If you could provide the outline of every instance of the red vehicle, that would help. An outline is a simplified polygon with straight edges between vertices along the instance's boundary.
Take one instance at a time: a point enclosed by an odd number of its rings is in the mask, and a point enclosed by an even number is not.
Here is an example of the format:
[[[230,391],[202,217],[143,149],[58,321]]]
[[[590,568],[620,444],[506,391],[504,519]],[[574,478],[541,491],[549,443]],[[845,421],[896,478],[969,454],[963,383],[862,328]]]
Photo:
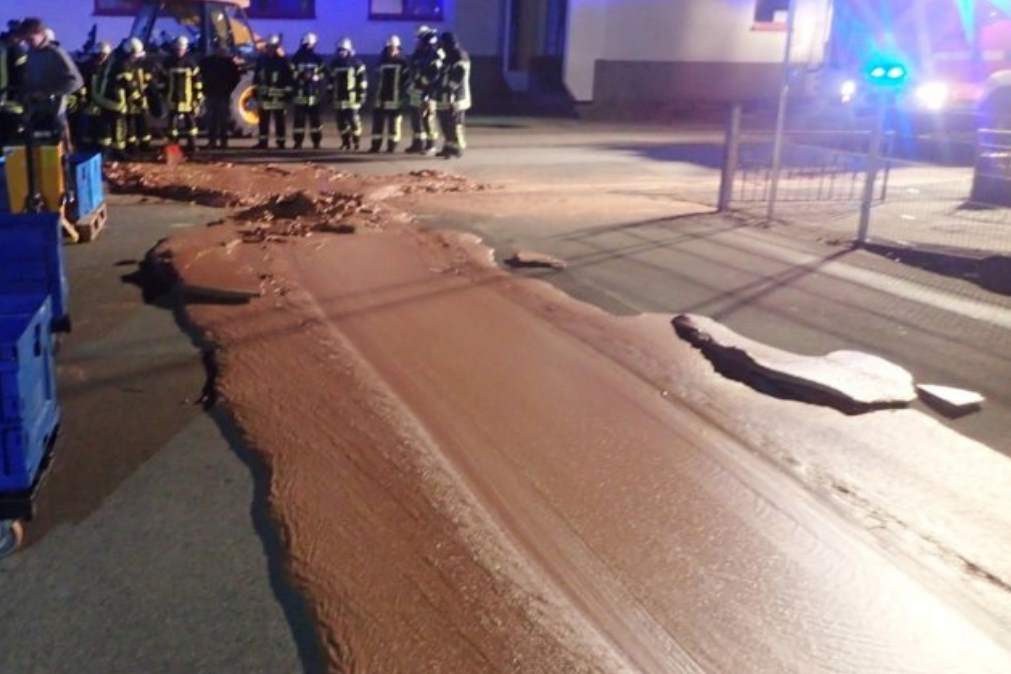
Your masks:
[[[835,0],[827,61],[833,93],[848,103],[858,101],[871,91],[891,87],[901,107],[933,112],[950,111],[977,112],[992,116],[1011,118],[1011,2],[984,0]]]

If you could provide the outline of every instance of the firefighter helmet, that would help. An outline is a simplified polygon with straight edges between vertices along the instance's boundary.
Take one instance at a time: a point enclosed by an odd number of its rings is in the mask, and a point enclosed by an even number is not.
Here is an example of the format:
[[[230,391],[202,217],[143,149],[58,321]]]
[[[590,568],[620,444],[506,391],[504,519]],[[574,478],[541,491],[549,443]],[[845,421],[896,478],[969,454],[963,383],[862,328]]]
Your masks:
[[[432,28],[426,25],[422,25],[418,27],[416,33],[416,37],[420,39],[425,37],[429,34],[433,32]]]
[[[315,48],[318,43],[318,37],[316,33],[312,32],[308,32],[303,36],[301,44],[306,47],[311,48]]]
[[[125,53],[129,55],[139,57],[144,55],[145,50],[143,42],[139,39],[135,37],[125,39],[122,45],[122,48]]]
[[[386,43],[387,47],[400,49],[402,45],[400,37],[395,34],[389,37]]]
[[[190,41],[188,37],[184,35],[181,35],[176,38],[174,42],[174,46],[176,50],[184,52],[189,49]]]
[[[355,54],[352,40],[348,37],[344,37],[339,40],[337,47],[338,51],[344,51],[351,55]]]
[[[103,55],[107,56],[111,54],[113,50],[112,46],[109,42],[103,41],[98,41],[93,47],[93,53],[99,55]]]

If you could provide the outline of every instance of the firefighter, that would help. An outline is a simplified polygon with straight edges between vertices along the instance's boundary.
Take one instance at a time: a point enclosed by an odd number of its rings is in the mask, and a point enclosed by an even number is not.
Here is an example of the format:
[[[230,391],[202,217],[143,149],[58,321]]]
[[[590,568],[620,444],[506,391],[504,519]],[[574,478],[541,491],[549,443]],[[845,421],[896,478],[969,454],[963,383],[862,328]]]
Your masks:
[[[98,65],[90,83],[90,97],[92,108],[97,118],[96,128],[98,145],[104,151],[114,157],[120,157],[124,155],[127,145],[126,117],[128,110],[128,102],[129,88],[127,80],[126,60],[121,50],[117,50]]]
[[[220,45],[214,53],[204,58],[200,63],[206,101],[208,136],[207,148],[228,148],[231,117],[231,101],[233,93],[242,78],[239,66],[226,47]]]
[[[149,121],[148,90],[153,79],[145,64],[144,60],[146,55],[143,43],[137,38],[128,38],[122,46],[125,61],[124,68],[124,78],[127,84],[126,140],[127,150],[132,152],[149,150],[152,138]]]
[[[303,145],[306,133],[306,124],[309,123],[309,134],[314,148],[319,150],[323,135],[321,114],[322,100],[326,86],[326,69],[324,60],[316,51],[318,40],[317,34],[309,32],[303,37],[300,48],[292,59],[295,81],[294,106],[294,126],[293,137],[295,149],[300,149]]]
[[[99,147],[101,109],[94,101],[93,92],[95,77],[100,69],[111,57],[113,52],[112,45],[107,42],[95,42],[90,53],[80,66],[84,85],[74,96],[75,100],[73,105],[74,115],[70,118],[72,135],[76,143],[86,148],[94,149]],[[73,107],[68,102],[68,111]]]
[[[344,37],[338,42],[336,57],[330,66],[330,77],[338,130],[342,140],[341,150],[359,150],[362,132],[360,111],[367,92],[367,73],[364,63],[356,57],[351,38]]]
[[[421,26],[417,32],[417,44],[409,64],[408,102],[410,111],[413,139],[407,153],[434,154],[438,134],[435,119],[435,102],[433,98],[433,89],[442,69],[444,55],[438,44],[438,33],[426,26]]]
[[[190,42],[186,36],[179,36],[173,43],[172,51],[164,63],[161,84],[168,115],[168,138],[171,143],[179,143],[182,139],[190,152],[195,152],[198,132],[197,121],[197,113],[203,101],[203,86],[198,63],[189,51]]]
[[[446,140],[439,156],[446,158],[461,158],[466,147],[465,128],[465,116],[471,105],[470,80],[471,61],[468,53],[462,49],[454,33],[448,32],[442,34],[441,40],[446,56],[445,65],[441,72],[437,87],[436,104],[439,124]]]
[[[254,75],[254,82],[259,111],[259,141],[255,148],[264,149],[268,148],[271,118],[274,120],[276,147],[283,150],[286,145],[286,108],[293,91],[294,83],[293,71],[290,62],[284,55],[279,34],[269,39],[265,53],[258,59]]]
[[[0,42],[0,147],[10,144],[20,139],[23,129],[23,107],[19,99],[24,78],[24,70],[27,63],[27,55],[14,37],[16,30],[6,34]]]
[[[391,153],[395,152],[401,136],[403,96],[406,87],[407,63],[401,52],[401,41],[398,35],[392,35],[388,40],[380,58],[377,79],[378,85],[376,93],[372,123],[372,138],[371,153],[381,152],[384,138],[387,134],[387,152]]]

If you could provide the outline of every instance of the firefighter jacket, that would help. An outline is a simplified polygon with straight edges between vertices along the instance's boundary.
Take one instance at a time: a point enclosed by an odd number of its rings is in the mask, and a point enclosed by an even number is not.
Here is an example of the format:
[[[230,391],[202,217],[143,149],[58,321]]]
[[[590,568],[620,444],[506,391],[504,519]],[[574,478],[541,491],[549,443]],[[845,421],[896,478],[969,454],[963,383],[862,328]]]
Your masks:
[[[148,99],[148,90],[153,78],[142,59],[132,59],[126,62],[125,71],[125,78],[127,86],[127,113],[133,115],[144,114],[149,110]]]
[[[295,80],[294,91],[294,102],[296,106],[313,107],[321,104],[326,87],[326,70],[324,60],[314,50],[303,47],[294,55],[292,62]]]
[[[408,61],[398,53],[394,54],[388,46],[382,53],[377,71],[376,109],[397,110],[401,109],[407,86]]]
[[[283,110],[292,94],[294,86],[294,79],[292,67],[288,59],[279,54],[264,54],[257,62],[254,74],[254,83],[260,107],[264,110]]]
[[[409,66],[409,83],[408,88],[409,104],[413,107],[421,107],[429,102],[432,98],[435,86],[443,67],[445,55],[441,48],[435,47],[425,47],[414,52],[411,58]]]
[[[99,109],[119,114],[127,114],[129,90],[127,71],[127,62],[121,54],[111,56],[98,66],[91,80],[90,95],[92,105]]]
[[[103,63],[108,56],[103,57],[92,55],[78,65],[84,82],[84,86],[68,98],[68,112],[83,112],[89,114],[97,114],[99,109],[92,99],[92,93],[95,75]]]
[[[27,61],[27,56],[20,48],[0,43],[0,111],[12,114],[23,114],[23,108],[19,100],[20,90],[23,83],[24,72]]]
[[[436,104],[438,109],[462,112],[471,108],[470,78],[471,63],[469,55],[464,50],[452,50],[447,53],[445,64],[439,75],[436,88]]]
[[[192,55],[188,54],[181,55],[172,54],[164,61],[162,88],[167,108],[171,114],[187,114],[196,112],[203,99],[203,86],[198,63]]]
[[[333,98],[334,107],[339,110],[357,110],[361,108],[366,96],[368,84],[367,72],[364,63],[353,55],[345,58],[339,56],[331,62],[329,69]]]

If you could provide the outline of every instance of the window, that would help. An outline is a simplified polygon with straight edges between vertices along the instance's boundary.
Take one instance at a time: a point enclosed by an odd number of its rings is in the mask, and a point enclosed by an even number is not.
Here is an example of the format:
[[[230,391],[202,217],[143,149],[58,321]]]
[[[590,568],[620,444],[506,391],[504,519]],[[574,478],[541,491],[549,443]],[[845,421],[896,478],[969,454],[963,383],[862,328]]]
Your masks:
[[[278,19],[316,19],[315,0],[251,0],[250,6],[248,10],[248,17],[253,18]]]
[[[443,21],[444,17],[443,0],[369,0],[370,13],[369,18],[374,20]]]
[[[141,5],[141,0],[95,0],[94,7],[94,14],[102,16],[115,16],[134,15],[139,9]]]
[[[786,23],[790,0],[757,0],[754,19],[756,23]]]

